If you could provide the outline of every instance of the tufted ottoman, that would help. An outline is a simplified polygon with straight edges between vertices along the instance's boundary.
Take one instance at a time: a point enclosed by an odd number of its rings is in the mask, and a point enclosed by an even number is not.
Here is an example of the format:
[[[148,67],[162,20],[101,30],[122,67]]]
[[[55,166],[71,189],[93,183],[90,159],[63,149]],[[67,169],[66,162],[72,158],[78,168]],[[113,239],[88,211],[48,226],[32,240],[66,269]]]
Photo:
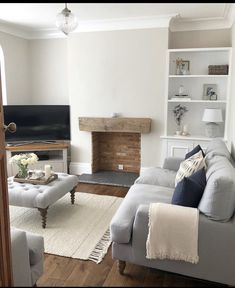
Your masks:
[[[21,183],[13,181],[13,176],[8,178],[8,184],[9,204],[15,206],[19,206],[31,208],[37,208],[42,216],[42,227],[45,228],[46,224],[47,211],[50,205],[54,203],[62,197],[69,192],[71,193],[71,203],[74,204],[75,196],[75,189],[78,183],[78,176],[61,173],[57,173],[59,178],[55,180],[46,185],[36,185],[28,183]]]

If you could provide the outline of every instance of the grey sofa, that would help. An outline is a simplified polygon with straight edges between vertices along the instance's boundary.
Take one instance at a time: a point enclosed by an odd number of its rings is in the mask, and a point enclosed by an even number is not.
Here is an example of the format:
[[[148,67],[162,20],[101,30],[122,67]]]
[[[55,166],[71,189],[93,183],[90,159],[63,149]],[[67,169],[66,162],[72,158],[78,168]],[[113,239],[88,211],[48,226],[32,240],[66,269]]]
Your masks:
[[[35,286],[36,282],[43,273],[44,249],[44,239],[39,235],[34,234],[17,229],[12,227],[11,230],[11,242],[12,258],[13,278],[13,282],[14,286],[19,287],[19,286],[24,287]]]
[[[110,226],[112,245],[112,254],[113,258],[118,259],[120,274],[124,273],[126,262],[128,262],[202,279],[230,285],[235,285],[235,219],[234,215],[235,203],[235,175],[234,164],[230,154],[224,142],[218,139],[214,139],[209,144],[205,152],[205,158],[207,166],[206,173],[207,183],[201,200],[198,207],[200,212],[199,221],[198,252],[199,256],[199,260],[198,264],[192,264],[187,262],[174,260],[161,260],[157,259],[151,260],[146,258],[146,243],[148,232],[148,210],[150,202],[156,202],[171,203],[172,196],[174,191],[174,183],[176,172],[182,159],[176,158],[167,158],[164,163],[163,168],[154,167],[147,170],[136,180],[129,190],[122,203],[112,219]]]

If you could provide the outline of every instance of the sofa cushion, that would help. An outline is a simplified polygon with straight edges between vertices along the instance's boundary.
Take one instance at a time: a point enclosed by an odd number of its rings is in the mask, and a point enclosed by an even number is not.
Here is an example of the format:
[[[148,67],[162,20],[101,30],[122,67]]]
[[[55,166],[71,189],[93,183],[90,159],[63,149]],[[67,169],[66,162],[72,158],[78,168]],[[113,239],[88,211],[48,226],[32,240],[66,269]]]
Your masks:
[[[202,151],[200,151],[198,152],[182,162],[181,162],[179,170],[177,172],[175,180],[175,185],[176,187],[177,183],[181,181],[184,177],[188,177],[197,171],[205,167],[205,161],[203,156]]]
[[[229,220],[233,215],[235,207],[235,169],[227,158],[223,156],[215,156],[208,162],[207,173],[206,171],[207,184],[204,191],[203,195],[198,207],[200,211],[212,219],[225,222]]]
[[[204,152],[200,145],[198,145],[195,147],[189,152],[185,155],[185,159],[187,159],[193,155],[199,152],[200,151],[202,151],[202,154],[204,158],[205,156]]]
[[[141,173],[141,174],[135,181],[136,184],[145,184],[156,185],[174,188],[175,184],[176,171],[165,169],[158,167],[150,167],[152,168],[148,168]]]
[[[209,143],[205,152],[207,160],[208,158],[210,159],[214,156],[223,156],[229,159],[230,161],[231,157],[231,154],[230,154],[228,149],[225,143],[222,139],[216,138],[212,140]]]
[[[172,204],[184,206],[197,208],[203,194],[206,184],[206,176],[205,169],[203,168],[188,177],[184,177],[177,185],[174,191],[174,193],[172,199]]]
[[[124,199],[113,217],[111,221],[110,228],[111,240],[120,243],[129,243],[131,238],[133,222],[134,222],[136,212],[140,204],[148,204],[156,202],[171,203],[171,201],[174,189],[166,187],[153,185],[143,184],[133,184]]]

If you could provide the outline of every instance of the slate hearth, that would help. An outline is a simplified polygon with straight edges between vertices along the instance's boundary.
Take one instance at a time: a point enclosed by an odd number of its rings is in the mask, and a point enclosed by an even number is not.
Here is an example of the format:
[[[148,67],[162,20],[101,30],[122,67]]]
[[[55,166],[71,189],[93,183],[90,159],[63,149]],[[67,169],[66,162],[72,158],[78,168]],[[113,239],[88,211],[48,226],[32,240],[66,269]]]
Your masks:
[[[134,184],[134,181],[138,178],[139,174],[138,173],[130,172],[109,171],[102,171],[103,170],[90,174],[81,174],[79,177],[79,181],[80,183],[99,184],[117,186],[125,187],[129,187]]]

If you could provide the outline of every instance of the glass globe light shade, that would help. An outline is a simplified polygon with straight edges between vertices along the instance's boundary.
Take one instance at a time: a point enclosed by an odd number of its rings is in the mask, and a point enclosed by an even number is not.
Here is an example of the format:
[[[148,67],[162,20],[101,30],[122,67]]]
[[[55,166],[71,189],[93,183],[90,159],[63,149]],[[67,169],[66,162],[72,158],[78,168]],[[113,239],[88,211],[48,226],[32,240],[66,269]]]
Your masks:
[[[56,21],[56,26],[66,35],[67,35],[71,32],[75,30],[78,25],[78,22],[76,16],[72,13],[71,12],[66,6],[61,12],[62,13],[57,14]]]

